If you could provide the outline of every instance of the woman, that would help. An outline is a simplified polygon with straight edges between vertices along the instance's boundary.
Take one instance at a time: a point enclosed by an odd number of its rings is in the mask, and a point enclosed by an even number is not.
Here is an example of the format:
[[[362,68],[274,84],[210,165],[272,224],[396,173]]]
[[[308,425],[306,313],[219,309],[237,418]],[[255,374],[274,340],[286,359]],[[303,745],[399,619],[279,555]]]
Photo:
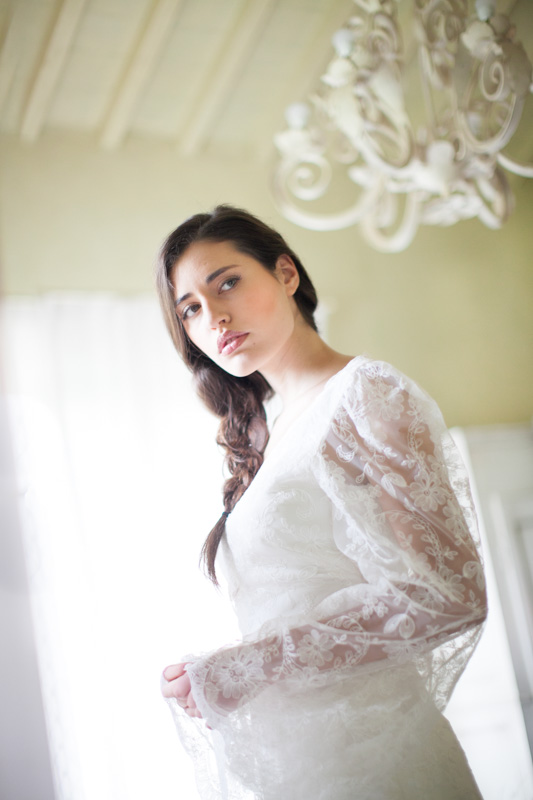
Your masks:
[[[340,354],[324,344],[312,319],[317,296],[302,264],[280,235],[245,211],[221,205],[209,214],[197,214],[178,227],[164,243],[159,260],[158,288],[167,326],[177,349],[193,373],[200,398],[221,418],[218,440],[225,450],[224,510],[202,549],[207,571],[214,582],[218,571],[224,572],[243,635],[241,642],[206,654],[187,657],[163,671],[163,693],[171,705],[184,745],[196,760],[198,784],[203,797],[321,800],[480,798],[463,752],[441,712],[478,639],[486,612],[484,580],[466,474],[436,404],[411,381],[388,364]],[[268,433],[263,403],[274,391],[280,395],[284,408]]]

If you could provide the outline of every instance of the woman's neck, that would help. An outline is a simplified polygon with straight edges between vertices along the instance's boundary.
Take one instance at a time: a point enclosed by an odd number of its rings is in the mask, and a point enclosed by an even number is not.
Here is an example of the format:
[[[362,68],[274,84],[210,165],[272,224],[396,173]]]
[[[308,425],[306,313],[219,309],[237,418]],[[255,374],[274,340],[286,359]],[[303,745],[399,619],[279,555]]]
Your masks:
[[[325,382],[348,363],[352,357],[339,353],[327,345],[314,330],[303,322],[295,325],[295,333],[285,350],[263,369],[262,373],[282,400],[284,414],[296,403],[305,402],[308,395],[310,400],[314,395],[314,390],[319,391]]]
[[[280,393],[283,403],[282,409],[271,427],[268,443],[263,456],[268,458],[291,428],[294,423],[320,393],[329,379],[343,368],[351,360],[350,356],[343,355],[331,349],[321,340],[323,347],[315,357],[302,364],[302,369],[293,374],[288,373],[288,379]],[[275,383],[270,384],[276,389]]]

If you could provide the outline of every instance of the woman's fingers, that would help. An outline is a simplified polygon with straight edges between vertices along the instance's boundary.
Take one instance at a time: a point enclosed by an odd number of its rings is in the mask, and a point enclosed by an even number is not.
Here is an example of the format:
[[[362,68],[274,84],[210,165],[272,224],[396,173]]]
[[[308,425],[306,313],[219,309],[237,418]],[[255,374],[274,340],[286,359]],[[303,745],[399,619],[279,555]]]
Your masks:
[[[163,676],[165,680],[170,681],[184,674],[185,670],[186,663],[178,663],[178,664],[167,666],[163,671]]]
[[[186,663],[168,666],[163,672],[163,678],[161,690],[164,698],[174,698],[190,717],[202,718],[192,694],[190,679],[185,670]]]
[[[163,697],[167,698],[167,699],[171,698],[176,697],[173,685],[173,682],[164,681],[161,686],[161,690]]]
[[[163,684],[162,691],[163,695],[168,698],[172,698],[176,699],[179,705],[191,716],[195,716],[200,717],[191,689],[191,685],[189,677],[186,672],[178,677]]]
[[[191,691],[191,687],[190,680],[187,674],[183,672],[180,676],[168,681],[164,682],[162,686],[162,693],[166,698],[173,697],[179,701],[186,701]]]

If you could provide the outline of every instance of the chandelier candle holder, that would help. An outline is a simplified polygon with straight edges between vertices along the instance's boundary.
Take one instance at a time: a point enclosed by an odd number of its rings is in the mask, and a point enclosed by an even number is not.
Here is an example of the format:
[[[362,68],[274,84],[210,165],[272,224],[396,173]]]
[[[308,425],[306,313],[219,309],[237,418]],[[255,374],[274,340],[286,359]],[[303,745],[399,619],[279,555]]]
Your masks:
[[[489,228],[499,228],[512,210],[513,196],[504,170],[533,178],[533,166],[516,162],[502,152],[517,129],[528,93],[532,92],[532,66],[509,18],[496,12],[496,0],[478,0],[470,13],[468,0],[413,0],[413,28],[417,46],[424,122],[415,126],[408,114],[405,101],[402,40],[397,18],[397,3],[408,0],[354,0],[355,12],[333,38],[334,54],[309,104],[295,103],[286,110],[287,129],[274,137],[279,156],[273,179],[274,198],[283,215],[296,224],[316,231],[337,230],[359,223],[368,242],[382,252],[397,252],[409,247],[420,224],[447,226],[476,216]],[[346,174],[354,201],[338,212],[316,213],[304,205],[332,194],[338,169]]]

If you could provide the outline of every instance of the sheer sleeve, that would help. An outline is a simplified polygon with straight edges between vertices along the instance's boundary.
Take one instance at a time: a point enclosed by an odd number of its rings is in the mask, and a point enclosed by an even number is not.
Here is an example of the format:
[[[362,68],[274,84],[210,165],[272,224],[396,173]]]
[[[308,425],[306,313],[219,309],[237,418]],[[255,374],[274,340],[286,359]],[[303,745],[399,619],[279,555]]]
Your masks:
[[[281,682],[302,689],[338,680],[355,671],[380,669],[413,662],[439,706],[443,706],[476,642],[486,613],[485,587],[474,513],[465,471],[436,404],[417,385],[386,364],[368,361],[354,373],[332,415],[331,422],[312,466],[319,486],[331,502],[335,543],[345,556],[353,560],[364,579],[329,595],[314,609],[313,618],[298,627],[282,626],[266,635],[215,652],[188,665],[197,706],[211,725],[251,700],[265,688]]]

